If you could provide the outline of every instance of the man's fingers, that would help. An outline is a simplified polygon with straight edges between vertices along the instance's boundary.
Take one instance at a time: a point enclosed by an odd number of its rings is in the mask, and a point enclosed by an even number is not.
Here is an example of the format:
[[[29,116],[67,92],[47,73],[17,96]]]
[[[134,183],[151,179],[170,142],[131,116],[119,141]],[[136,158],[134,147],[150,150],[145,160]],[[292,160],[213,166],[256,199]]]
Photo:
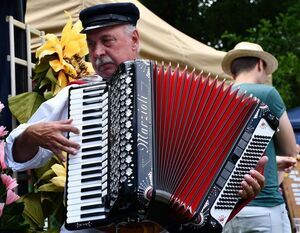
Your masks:
[[[268,157],[266,156],[262,156],[259,160],[257,164],[255,169],[259,172],[262,173],[263,173],[265,165],[266,165],[268,161]]]
[[[264,188],[265,182],[265,178],[261,173],[256,170],[250,170],[250,175],[252,175],[248,177],[250,177],[248,181],[247,179],[247,182],[252,183],[250,184],[255,186],[253,187],[257,193],[263,188]]]

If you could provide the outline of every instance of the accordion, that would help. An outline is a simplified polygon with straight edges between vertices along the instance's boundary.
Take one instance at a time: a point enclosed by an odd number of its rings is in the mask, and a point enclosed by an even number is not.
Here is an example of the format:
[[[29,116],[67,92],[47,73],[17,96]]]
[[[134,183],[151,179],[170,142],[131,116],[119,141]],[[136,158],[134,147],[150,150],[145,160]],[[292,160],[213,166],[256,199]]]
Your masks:
[[[68,134],[69,138],[81,144],[81,149],[76,156],[69,155],[67,161],[66,204],[66,228],[72,230],[136,221],[154,221],[167,229],[184,224],[190,223],[200,226],[207,224],[209,218],[222,227],[232,216],[241,201],[238,192],[245,174],[255,167],[277,128],[278,121],[265,105],[256,98],[246,94],[238,94],[238,90],[232,90],[232,86],[201,74],[197,74],[178,67],[173,70],[170,65],[163,67],[149,60],[138,59],[122,63],[109,82],[103,81],[74,86],[69,89],[69,117],[73,119],[73,124],[80,129],[80,135]]]

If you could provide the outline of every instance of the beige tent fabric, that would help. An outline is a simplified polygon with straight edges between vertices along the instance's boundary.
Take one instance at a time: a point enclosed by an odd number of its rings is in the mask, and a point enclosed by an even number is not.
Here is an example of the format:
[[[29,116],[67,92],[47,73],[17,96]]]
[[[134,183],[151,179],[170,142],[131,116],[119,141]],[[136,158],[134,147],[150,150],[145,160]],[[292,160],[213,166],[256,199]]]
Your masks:
[[[186,35],[165,22],[136,0],[126,0],[132,2],[137,5],[141,14],[141,18],[138,22],[137,26],[140,34],[141,44],[140,57],[155,60],[160,63],[163,62],[167,63],[171,62],[172,65],[188,66],[190,69],[194,68],[198,71],[203,70],[204,72],[223,77],[228,77],[222,72],[221,65],[221,61],[225,53],[210,47]],[[46,33],[51,33],[60,34],[61,31],[67,20],[64,11],[68,11],[76,21],[80,11],[84,8],[101,3],[118,2],[122,2],[122,0],[38,0],[27,0],[27,9],[25,17],[25,21],[33,27]]]

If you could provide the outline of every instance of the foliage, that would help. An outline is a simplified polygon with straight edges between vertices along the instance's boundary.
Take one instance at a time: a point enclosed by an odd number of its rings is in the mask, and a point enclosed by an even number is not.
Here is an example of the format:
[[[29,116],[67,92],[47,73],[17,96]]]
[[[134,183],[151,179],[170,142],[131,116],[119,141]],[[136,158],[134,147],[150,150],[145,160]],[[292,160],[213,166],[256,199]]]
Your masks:
[[[289,108],[295,107],[300,105],[300,94],[299,90],[300,82],[300,78],[299,74],[300,70],[300,42],[299,38],[300,34],[300,23],[297,16],[300,14],[300,1],[288,8],[287,13],[278,15],[273,22],[265,19],[260,20],[258,25],[247,30],[247,35],[238,35],[234,33],[225,32],[222,37],[221,37],[225,44],[230,45],[229,49],[233,48],[236,43],[240,41],[249,41],[258,43],[267,51],[272,52],[278,60],[279,64],[279,68],[273,75],[273,85],[277,88],[283,99],[288,109]]]
[[[152,11],[167,22],[179,30],[199,41],[219,49],[223,48],[222,40],[220,38],[224,31],[226,31],[240,35],[244,35],[247,28],[256,26],[262,18],[272,20],[280,13],[284,13],[288,6],[296,2],[297,0],[276,1],[276,5],[273,0],[256,0],[244,1],[222,0],[187,0],[183,1],[179,0],[167,0],[163,1],[149,0],[142,0],[141,2]]]
[[[0,232],[24,232],[28,229],[29,225],[25,221],[23,214],[24,207],[24,203],[19,199],[20,197],[13,191],[18,185],[15,178],[11,178],[12,173],[10,169],[8,169],[4,161],[4,145],[5,143],[3,138],[7,133],[4,126],[0,126]],[[4,107],[0,101],[0,113]]]
[[[263,0],[240,1],[224,0],[189,0],[185,1],[175,0],[158,1],[152,0],[142,0],[143,4],[167,22],[188,35],[202,42],[218,49],[227,51],[233,48],[235,44],[241,41],[249,41],[259,43],[265,50],[270,52],[275,55],[279,62],[279,69],[273,74],[273,85],[278,89],[288,109],[300,105],[299,78],[299,73],[300,65],[299,61],[300,51],[300,41],[299,37],[300,31],[300,21],[298,20],[300,12],[300,4],[298,0],[287,0],[283,1]]]
[[[63,201],[63,194],[64,188],[59,182],[59,187],[53,180],[59,179],[63,178],[65,181],[65,167],[56,156],[55,156],[50,159],[46,165],[41,168],[33,170],[33,176],[37,179],[34,186],[35,192],[29,193],[21,197],[22,201],[25,203],[24,216],[30,225],[30,230],[33,232],[45,232],[44,229],[45,219],[49,219],[48,220],[47,232],[59,232],[59,230],[64,221],[65,213],[65,209]],[[58,165],[61,173],[57,172],[57,167]]]

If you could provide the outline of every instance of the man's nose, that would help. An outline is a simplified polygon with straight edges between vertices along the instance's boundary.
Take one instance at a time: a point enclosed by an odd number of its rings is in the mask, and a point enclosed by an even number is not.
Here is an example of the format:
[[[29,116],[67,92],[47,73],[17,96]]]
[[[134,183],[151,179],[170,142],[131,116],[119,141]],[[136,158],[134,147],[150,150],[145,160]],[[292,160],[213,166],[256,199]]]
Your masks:
[[[98,57],[105,55],[106,53],[104,46],[100,44],[97,44],[95,48],[94,54]]]

